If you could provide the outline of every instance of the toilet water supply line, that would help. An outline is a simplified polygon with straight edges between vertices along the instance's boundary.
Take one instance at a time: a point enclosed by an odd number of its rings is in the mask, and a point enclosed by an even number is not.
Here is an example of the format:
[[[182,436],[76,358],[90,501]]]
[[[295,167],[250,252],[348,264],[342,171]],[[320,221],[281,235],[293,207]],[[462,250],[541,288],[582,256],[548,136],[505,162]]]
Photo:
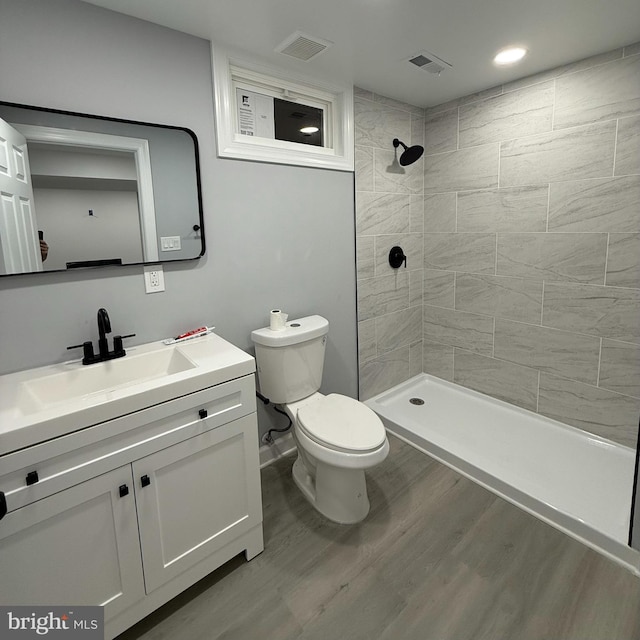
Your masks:
[[[263,443],[271,445],[275,442],[271,434],[274,432],[281,433],[288,431],[292,426],[292,422],[290,418],[286,413],[286,412],[279,408],[277,405],[273,404],[273,409],[277,412],[287,417],[289,424],[285,428],[281,429],[272,428],[265,433],[262,438]],[[256,396],[266,405],[272,404],[270,400],[260,393],[261,392],[256,391]]]

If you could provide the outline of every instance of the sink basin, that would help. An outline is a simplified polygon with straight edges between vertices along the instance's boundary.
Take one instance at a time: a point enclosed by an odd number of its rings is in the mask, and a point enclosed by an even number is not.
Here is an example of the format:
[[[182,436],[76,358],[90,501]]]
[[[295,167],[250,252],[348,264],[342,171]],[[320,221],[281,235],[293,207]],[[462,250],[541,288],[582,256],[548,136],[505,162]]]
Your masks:
[[[79,367],[22,382],[22,397],[21,408],[24,413],[32,413],[46,408],[100,393],[108,393],[124,386],[145,382],[196,368],[196,364],[181,352],[178,347],[165,350],[142,353],[91,365]]]
[[[255,372],[255,361],[250,355],[215,334],[211,333],[182,343],[167,345],[159,341],[129,347],[126,357],[85,366],[78,359],[25,370],[0,376],[0,456],[48,440],[78,432],[86,428],[196,393],[206,389]]]

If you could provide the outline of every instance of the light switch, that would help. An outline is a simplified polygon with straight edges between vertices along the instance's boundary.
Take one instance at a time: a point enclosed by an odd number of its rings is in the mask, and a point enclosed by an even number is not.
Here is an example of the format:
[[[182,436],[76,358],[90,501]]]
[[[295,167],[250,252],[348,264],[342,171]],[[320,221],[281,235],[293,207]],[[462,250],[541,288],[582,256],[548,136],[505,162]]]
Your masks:
[[[181,250],[181,240],[180,236],[169,236],[165,237],[161,237],[161,251],[177,251]]]

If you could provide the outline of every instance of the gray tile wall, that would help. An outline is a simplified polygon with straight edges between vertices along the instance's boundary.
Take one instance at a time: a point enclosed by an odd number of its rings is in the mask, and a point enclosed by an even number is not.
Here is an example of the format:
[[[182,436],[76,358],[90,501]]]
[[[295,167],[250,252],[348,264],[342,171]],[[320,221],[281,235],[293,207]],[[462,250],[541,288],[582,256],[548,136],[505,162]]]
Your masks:
[[[425,110],[356,89],[356,211],[358,278],[360,396],[363,400],[408,378],[422,370],[630,446],[635,446],[640,412],[640,50],[637,45],[603,54]],[[393,138],[425,146],[425,157],[404,170],[394,162]],[[408,268],[395,271],[386,263],[389,248],[399,243],[408,256]]]
[[[423,159],[407,167],[401,167],[397,160],[403,148],[396,153],[391,142],[397,137],[407,145],[424,144],[424,109],[406,104],[355,88],[356,162],[356,225],[358,296],[358,319],[360,398],[366,399],[401,382],[422,371],[423,355],[422,351],[424,266],[424,180]],[[401,246],[407,256],[407,268],[392,269],[388,262],[389,250],[396,245]],[[439,205],[433,205],[434,216],[442,209]],[[455,197],[450,202],[455,207]]]
[[[640,408],[640,49],[633,45],[426,110],[424,173],[423,371],[430,373],[634,448],[636,443]],[[376,351],[369,348],[360,368],[374,361]],[[365,391],[380,391],[377,385],[365,386]],[[406,116],[397,125],[411,126]]]

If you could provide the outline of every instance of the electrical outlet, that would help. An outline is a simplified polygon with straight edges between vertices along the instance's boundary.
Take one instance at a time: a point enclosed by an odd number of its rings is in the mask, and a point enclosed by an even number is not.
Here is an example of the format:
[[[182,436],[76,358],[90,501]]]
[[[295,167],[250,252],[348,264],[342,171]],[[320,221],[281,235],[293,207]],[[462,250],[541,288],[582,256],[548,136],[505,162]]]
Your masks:
[[[149,266],[145,266],[144,271],[145,287],[146,293],[151,293],[160,292],[165,290],[164,277],[162,265],[153,265]]]

